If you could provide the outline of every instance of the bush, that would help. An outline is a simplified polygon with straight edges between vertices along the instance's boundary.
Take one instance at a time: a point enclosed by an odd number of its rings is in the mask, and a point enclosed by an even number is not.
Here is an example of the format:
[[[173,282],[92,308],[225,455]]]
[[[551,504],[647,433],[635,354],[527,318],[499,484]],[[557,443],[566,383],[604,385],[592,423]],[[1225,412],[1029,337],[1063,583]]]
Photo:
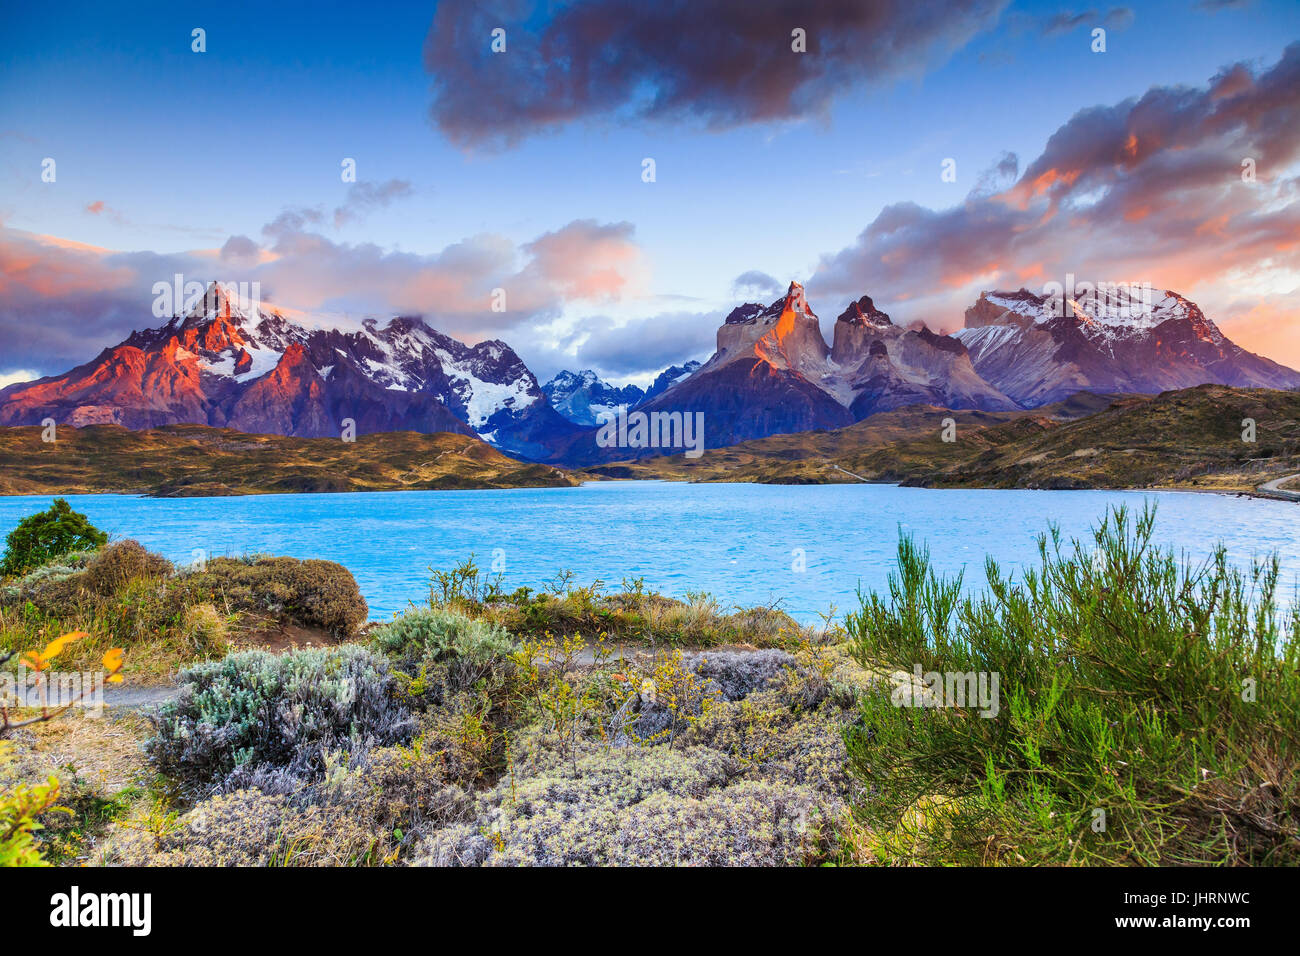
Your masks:
[[[487,621],[471,619],[458,612],[444,609],[412,610],[375,630],[371,646],[392,658],[408,680],[402,685],[411,696],[423,699],[423,704],[439,705],[453,696],[478,687],[489,693],[498,690],[511,666],[508,656],[515,650],[515,643],[503,628]]]
[[[184,866],[223,867],[280,866],[342,866],[381,863],[385,837],[370,831],[340,807],[295,806],[282,795],[269,795],[256,790],[243,790],[205,800],[158,833],[141,830],[125,833],[109,850],[108,861],[125,866]]]
[[[172,563],[161,556],[148,551],[136,541],[127,539],[117,542],[103,549],[89,562],[82,579],[83,585],[98,594],[106,596],[112,595],[132,581],[165,578],[172,574],[173,568]]]
[[[1300,863],[1300,665],[1300,616],[1281,628],[1275,598],[1278,570],[1276,558],[1243,574],[1230,566],[1221,547],[1205,565],[1191,568],[1151,543],[1155,511],[1145,511],[1133,524],[1123,509],[1104,519],[1090,543],[1065,544],[1056,529],[1039,540],[1040,568],[1024,570],[1018,585],[987,561],[988,592],[963,600],[959,582],[937,578],[924,550],[903,537],[887,598],[871,593],[846,621],[858,659],[901,669],[895,694],[862,694],[862,716],[846,737],[853,769],[873,795],[858,811],[879,837],[882,856],[929,863]],[[982,717],[968,707],[896,706],[912,694],[911,672],[918,663],[924,673],[998,675],[997,716]]]
[[[157,769],[177,780],[184,792],[194,796],[234,788],[255,773],[276,769],[303,786],[320,778],[332,753],[346,749],[354,753],[408,740],[415,726],[409,711],[395,700],[393,680],[385,662],[360,647],[305,650],[279,655],[256,651],[231,655],[220,661],[198,665],[182,672],[179,697],[162,705],[152,720],[157,733],[145,746]]]
[[[439,830],[426,839],[417,856],[417,865],[756,865],[775,865],[800,862],[811,853],[812,822],[832,811],[827,799],[802,788],[789,788],[764,782],[743,782],[727,785],[741,769],[726,755],[700,747],[683,751],[635,748],[581,757],[575,776],[563,762],[523,779],[506,782],[484,798],[478,819]]]
[[[350,571],[335,562],[312,559],[300,561],[290,557],[261,557],[248,559],[215,558],[208,561],[204,570],[185,574],[179,580],[183,589],[195,600],[212,601],[230,610],[272,615],[308,627],[320,628],[337,637],[352,637],[368,618],[368,608]]]
[[[65,498],[56,498],[48,510],[23,518],[6,539],[6,550],[0,561],[0,576],[7,577],[18,576],[73,552],[99,548],[107,542],[107,534],[94,527],[84,514],[73,511]]]
[[[201,654],[224,653],[227,646],[228,628],[226,620],[212,604],[198,604],[190,606],[185,609],[180,627],[180,635],[194,653]]]
[[[441,661],[454,659],[480,664],[510,655],[516,648],[515,642],[501,626],[482,620],[472,619],[456,611],[436,608],[413,610],[374,630],[371,643],[375,649],[398,660],[411,661],[430,659]]]
[[[769,686],[795,665],[795,657],[780,650],[769,649],[757,651],[726,651],[685,653],[682,658],[692,670],[718,692],[723,700],[736,701],[755,691]]]

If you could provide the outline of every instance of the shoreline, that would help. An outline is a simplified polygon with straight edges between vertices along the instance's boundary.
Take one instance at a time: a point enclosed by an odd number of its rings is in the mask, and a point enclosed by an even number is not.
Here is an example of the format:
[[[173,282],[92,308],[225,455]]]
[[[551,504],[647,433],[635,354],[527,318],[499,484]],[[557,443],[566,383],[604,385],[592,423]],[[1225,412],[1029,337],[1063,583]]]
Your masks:
[[[770,486],[787,484],[782,482],[732,481],[655,476],[632,478],[583,478],[570,485],[526,485],[434,488],[362,488],[341,490],[241,491],[217,495],[158,495],[145,488],[101,489],[91,490],[71,488],[17,493],[0,491],[0,498],[37,498],[96,495],[141,498],[163,501],[206,500],[253,497],[295,497],[304,495],[382,494],[387,493],[560,490],[617,484],[649,482],[712,485],[745,484]],[[935,487],[905,486],[900,481],[875,481],[864,479],[853,481],[790,482],[789,487],[835,486],[860,484],[918,488],[929,491],[1031,491],[1054,492],[1103,491],[1131,493],[1154,492],[1222,495],[1294,503],[1300,502],[1300,492],[1271,486],[1300,478],[1300,474],[1280,476],[1253,488],[1213,488],[1174,486],[1093,486],[1070,488],[1031,488],[984,485]]]

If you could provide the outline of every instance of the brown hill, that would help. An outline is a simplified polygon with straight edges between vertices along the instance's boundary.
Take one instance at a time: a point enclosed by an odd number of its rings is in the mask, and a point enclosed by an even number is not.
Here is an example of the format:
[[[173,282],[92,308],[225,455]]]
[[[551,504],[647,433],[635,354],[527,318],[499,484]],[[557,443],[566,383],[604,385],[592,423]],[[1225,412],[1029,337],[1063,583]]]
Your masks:
[[[40,427],[0,428],[0,494],[37,494],[96,492],[132,492],[171,497],[265,493],[571,486],[577,481],[557,467],[516,462],[474,437],[450,433],[423,434],[406,431],[359,435],[353,444],[330,438],[297,438],[196,425],[173,425],[135,432],[119,425],[93,425],[80,428],[59,426],[56,442],[42,442]]]
[[[1099,396],[1086,393],[1031,411],[1006,412],[956,411],[920,405],[881,413],[842,429],[775,436],[709,451],[693,461],[679,455],[591,468],[585,474],[601,477],[780,483],[832,483],[862,480],[939,487],[1100,488],[1161,487],[1253,492],[1260,483],[1300,471],[1300,392],[1207,385],[1152,395]],[[1244,419],[1255,421],[1256,441],[1248,444],[1242,437]],[[951,417],[955,426],[955,442],[942,441],[943,422]]]

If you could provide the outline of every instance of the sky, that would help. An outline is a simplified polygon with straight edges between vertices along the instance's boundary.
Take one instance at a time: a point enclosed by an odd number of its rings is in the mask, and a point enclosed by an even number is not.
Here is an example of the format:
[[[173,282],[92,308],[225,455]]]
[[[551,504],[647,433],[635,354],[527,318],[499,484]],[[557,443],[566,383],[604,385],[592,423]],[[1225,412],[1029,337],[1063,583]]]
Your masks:
[[[659,3],[490,1],[387,5],[376,14],[355,5],[138,3],[123,11],[98,4],[6,5],[0,24],[0,384],[66,370],[151,324],[154,283],[173,279],[259,282],[263,298],[311,325],[413,314],[468,342],[501,338],[544,380],[562,368],[592,368],[610,381],[645,383],[666,365],[710,354],[720,319],[740,301],[771,301],[797,279],[828,330],[847,303],[867,293],[898,322],[954,331],[981,290],[1081,280],[1148,283],[1192,297],[1239,345],[1300,367],[1300,3],[1214,0],[1098,5],[1019,2],[663,0]]]

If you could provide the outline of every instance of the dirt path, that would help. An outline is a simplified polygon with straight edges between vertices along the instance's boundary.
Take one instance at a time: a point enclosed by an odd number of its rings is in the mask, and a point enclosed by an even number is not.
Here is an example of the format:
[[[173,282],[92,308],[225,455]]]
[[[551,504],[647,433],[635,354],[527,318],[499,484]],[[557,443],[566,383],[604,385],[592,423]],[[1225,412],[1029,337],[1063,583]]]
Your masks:
[[[1292,474],[1273,479],[1258,486],[1257,490],[1260,494],[1283,500],[1300,501],[1300,492],[1283,489],[1281,485],[1296,479],[1300,479],[1300,474]]]
[[[136,709],[157,705],[175,697],[179,691],[179,686],[173,684],[124,686],[110,685],[104,689],[104,702],[106,706],[115,708]]]
[[[830,467],[854,478],[863,483],[871,483],[868,479],[847,470],[831,462],[826,462]]]

